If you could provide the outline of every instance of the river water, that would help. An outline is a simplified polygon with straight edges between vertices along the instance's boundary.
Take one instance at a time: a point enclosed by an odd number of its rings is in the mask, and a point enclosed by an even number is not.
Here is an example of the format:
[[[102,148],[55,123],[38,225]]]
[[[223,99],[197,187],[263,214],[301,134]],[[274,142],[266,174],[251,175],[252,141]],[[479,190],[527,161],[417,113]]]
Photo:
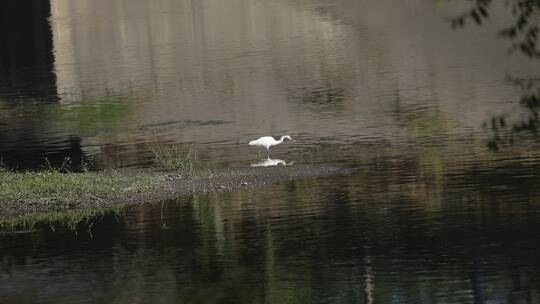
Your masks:
[[[237,0],[224,1],[52,0],[48,1],[2,1],[0,31],[0,155],[4,164],[15,169],[39,168],[46,158],[56,164],[69,157],[75,167],[83,160],[95,169],[153,166],[150,148],[157,143],[177,144],[194,152],[196,166],[214,168],[247,167],[267,157],[246,143],[261,135],[291,135],[297,141],[273,148],[271,158],[290,164],[329,164],[355,169],[352,174],[286,182],[265,188],[222,194],[185,197],[165,202],[151,202],[69,227],[43,225],[32,231],[0,235],[0,303],[508,303],[540,303],[540,156],[536,134],[518,126],[534,114],[518,102],[529,92],[512,80],[538,79],[539,61],[509,50],[512,42],[497,33],[515,19],[511,9],[498,2],[489,7],[489,18],[479,26],[469,20],[463,28],[452,28],[448,19],[470,9],[469,1]]]

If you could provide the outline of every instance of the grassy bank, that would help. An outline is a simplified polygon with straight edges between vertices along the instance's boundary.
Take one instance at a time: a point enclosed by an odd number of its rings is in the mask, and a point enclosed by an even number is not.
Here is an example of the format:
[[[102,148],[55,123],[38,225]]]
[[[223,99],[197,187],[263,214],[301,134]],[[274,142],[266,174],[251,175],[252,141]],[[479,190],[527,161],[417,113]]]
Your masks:
[[[0,220],[0,236],[4,233],[23,232],[27,232],[44,225],[54,230],[58,228],[64,228],[70,231],[76,231],[80,225],[84,225],[85,229],[90,229],[92,226],[92,222],[108,214],[119,215],[123,210],[125,206],[119,206],[115,207],[109,207],[86,209],[78,209],[55,212],[46,212],[30,213],[26,215],[11,216]]]
[[[40,212],[61,211],[75,209],[99,208],[103,206],[109,207],[137,194],[160,190],[164,190],[165,182],[173,176],[177,179],[184,179],[188,176],[193,177],[192,161],[189,154],[185,154],[176,146],[172,147],[162,146],[156,143],[152,149],[155,163],[164,171],[150,170],[122,170],[88,171],[88,166],[84,163],[79,166],[79,172],[73,172],[71,159],[65,158],[60,165],[54,166],[45,158],[41,170],[20,172],[9,170],[0,157],[0,220],[17,216]]]
[[[70,172],[66,173],[50,170],[34,172],[14,172],[5,170],[0,173],[0,219],[23,214],[48,211],[60,211],[81,208],[85,208],[89,206],[96,207],[103,205],[111,205],[113,200],[156,189],[158,185],[162,184],[168,175],[161,172],[127,170],[123,171],[109,171],[74,173]]]
[[[324,166],[301,166],[261,168],[243,168],[216,170],[196,169],[184,163],[179,171],[168,171],[160,169],[120,170],[110,170],[95,172],[68,173],[57,170],[46,170],[34,172],[15,172],[3,169],[0,173],[0,229],[24,229],[32,226],[39,222],[65,222],[72,226],[84,220],[123,206],[174,198],[195,193],[222,192],[257,187],[291,179],[321,176],[343,172],[340,168]]]

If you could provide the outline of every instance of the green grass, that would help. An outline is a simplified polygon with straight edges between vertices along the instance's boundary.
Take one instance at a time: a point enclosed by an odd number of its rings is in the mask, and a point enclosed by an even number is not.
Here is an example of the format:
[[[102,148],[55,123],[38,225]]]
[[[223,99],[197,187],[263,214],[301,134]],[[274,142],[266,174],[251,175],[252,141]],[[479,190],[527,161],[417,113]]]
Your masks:
[[[44,226],[49,227],[53,230],[60,228],[64,228],[74,232],[82,223],[89,228],[92,226],[92,222],[99,219],[108,214],[119,215],[122,211],[124,207],[118,207],[77,210],[71,210],[59,212],[36,213],[4,219],[0,219],[0,232],[5,232],[25,230],[33,230],[39,226],[43,227]]]
[[[174,171],[176,172],[181,171],[189,173],[193,171],[193,162],[192,158],[193,150],[191,147],[187,152],[182,151],[179,147],[175,145],[171,146],[165,146],[155,143],[151,149],[153,156],[154,162],[160,166],[163,169],[167,171]]]
[[[102,195],[120,188],[118,181],[111,176],[105,176],[101,174],[83,173],[62,173],[58,171],[22,172],[17,172],[3,171],[0,175],[0,201],[41,198],[46,197],[57,197],[61,196],[67,198],[79,196],[87,194]]]
[[[59,167],[54,167],[47,160],[41,171],[18,172],[7,169],[0,160],[0,230],[28,229],[33,227],[38,223],[62,226],[75,227],[80,223],[96,217],[113,208],[153,197],[188,194],[196,190],[205,191],[219,188],[222,183],[237,187],[251,176],[260,176],[264,173],[265,179],[271,172],[258,170],[227,170],[193,169],[191,150],[183,154],[178,147],[165,148],[157,146],[155,152],[156,161],[166,170],[144,169],[130,169],[74,172],[70,171],[70,162],[67,158]]]
[[[60,224],[73,228],[79,223],[109,211],[116,206],[122,205],[122,200],[131,197],[130,195],[141,192],[159,191],[168,177],[168,172],[149,170],[123,170],[91,171],[85,170],[86,166],[82,164],[83,172],[71,172],[71,160],[67,158],[55,168],[46,158],[40,171],[30,171],[20,172],[9,170],[0,156],[0,210],[5,210],[6,214],[0,214],[0,230],[30,229],[38,223],[50,223],[51,226]],[[172,171],[193,174],[193,168],[190,156],[191,151],[186,154],[182,153],[177,147],[165,148],[156,145],[155,152],[156,161],[167,171]],[[50,210],[45,213],[34,213],[36,210]],[[108,206],[102,210],[98,207],[102,203]],[[10,213],[22,215],[13,217]],[[23,215],[28,210],[29,214]]]
[[[124,195],[139,191],[148,191],[162,182],[163,174],[125,170],[120,173],[112,170],[99,172],[63,173],[57,169],[34,172],[16,172],[3,169],[0,173],[0,209],[4,208],[22,211],[22,215],[13,217],[0,214],[0,230],[31,229],[38,223],[47,223],[51,226],[65,226],[72,230],[80,223],[96,217],[115,209],[122,205],[122,201],[112,204],[106,204],[106,208],[89,207],[93,201],[101,201],[109,203]],[[46,210],[57,210],[52,212],[24,214],[26,208],[36,208]]]
[[[46,158],[41,171],[30,171],[18,172],[7,169],[0,157],[0,204],[7,204],[19,201],[30,201],[46,199],[59,202],[67,202],[92,197],[103,197],[113,194],[121,194],[140,189],[147,189],[161,181],[159,177],[163,175],[144,171],[124,170],[120,173],[114,170],[88,172],[86,164],[82,164],[82,172],[71,172],[71,160],[67,158],[56,168]],[[183,167],[192,170],[191,163],[184,162]]]
[[[81,164],[82,172],[71,172],[71,159],[65,158],[62,163],[55,167],[45,158],[41,171],[30,171],[20,172],[9,170],[0,156],[0,210],[17,210],[18,216],[8,216],[0,214],[0,231],[26,230],[32,229],[37,225],[47,225],[53,228],[62,226],[74,231],[79,223],[86,222],[118,209],[122,202],[110,203],[135,192],[146,191],[151,191],[162,183],[167,174],[149,170],[125,170],[119,171],[113,170],[89,172],[86,164]],[[89,208],[96,201],[106,202],[107,208],[96,207]],[[51,210],[51,212],[24,214],[26,210],[36,210]],[[191,163],[184,162],[181,168],[188,168],[192,170]]]

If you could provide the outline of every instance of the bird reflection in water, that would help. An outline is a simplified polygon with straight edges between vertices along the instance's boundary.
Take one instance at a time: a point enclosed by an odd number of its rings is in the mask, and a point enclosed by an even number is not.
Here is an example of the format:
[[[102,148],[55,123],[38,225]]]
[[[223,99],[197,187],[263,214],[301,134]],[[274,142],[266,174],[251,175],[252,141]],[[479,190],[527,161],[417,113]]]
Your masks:
[[[251,167],[264,167],[281,165],[285,166],[294,164],[294,162],[285,163],[287,162],[281,159],[272,159],[269,157],[266,159],[260,160],[259,162],[252,164],[251,163]]]

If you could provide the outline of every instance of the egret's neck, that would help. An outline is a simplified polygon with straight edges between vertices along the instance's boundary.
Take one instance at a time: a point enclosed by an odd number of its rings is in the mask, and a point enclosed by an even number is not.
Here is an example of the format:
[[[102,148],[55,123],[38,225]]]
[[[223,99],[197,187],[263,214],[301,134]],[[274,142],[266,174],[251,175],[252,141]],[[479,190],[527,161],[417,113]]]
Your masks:
[[[278,141],[278,143],[282,143],[284,140],[285,136],[281,136],[281,137]]]

